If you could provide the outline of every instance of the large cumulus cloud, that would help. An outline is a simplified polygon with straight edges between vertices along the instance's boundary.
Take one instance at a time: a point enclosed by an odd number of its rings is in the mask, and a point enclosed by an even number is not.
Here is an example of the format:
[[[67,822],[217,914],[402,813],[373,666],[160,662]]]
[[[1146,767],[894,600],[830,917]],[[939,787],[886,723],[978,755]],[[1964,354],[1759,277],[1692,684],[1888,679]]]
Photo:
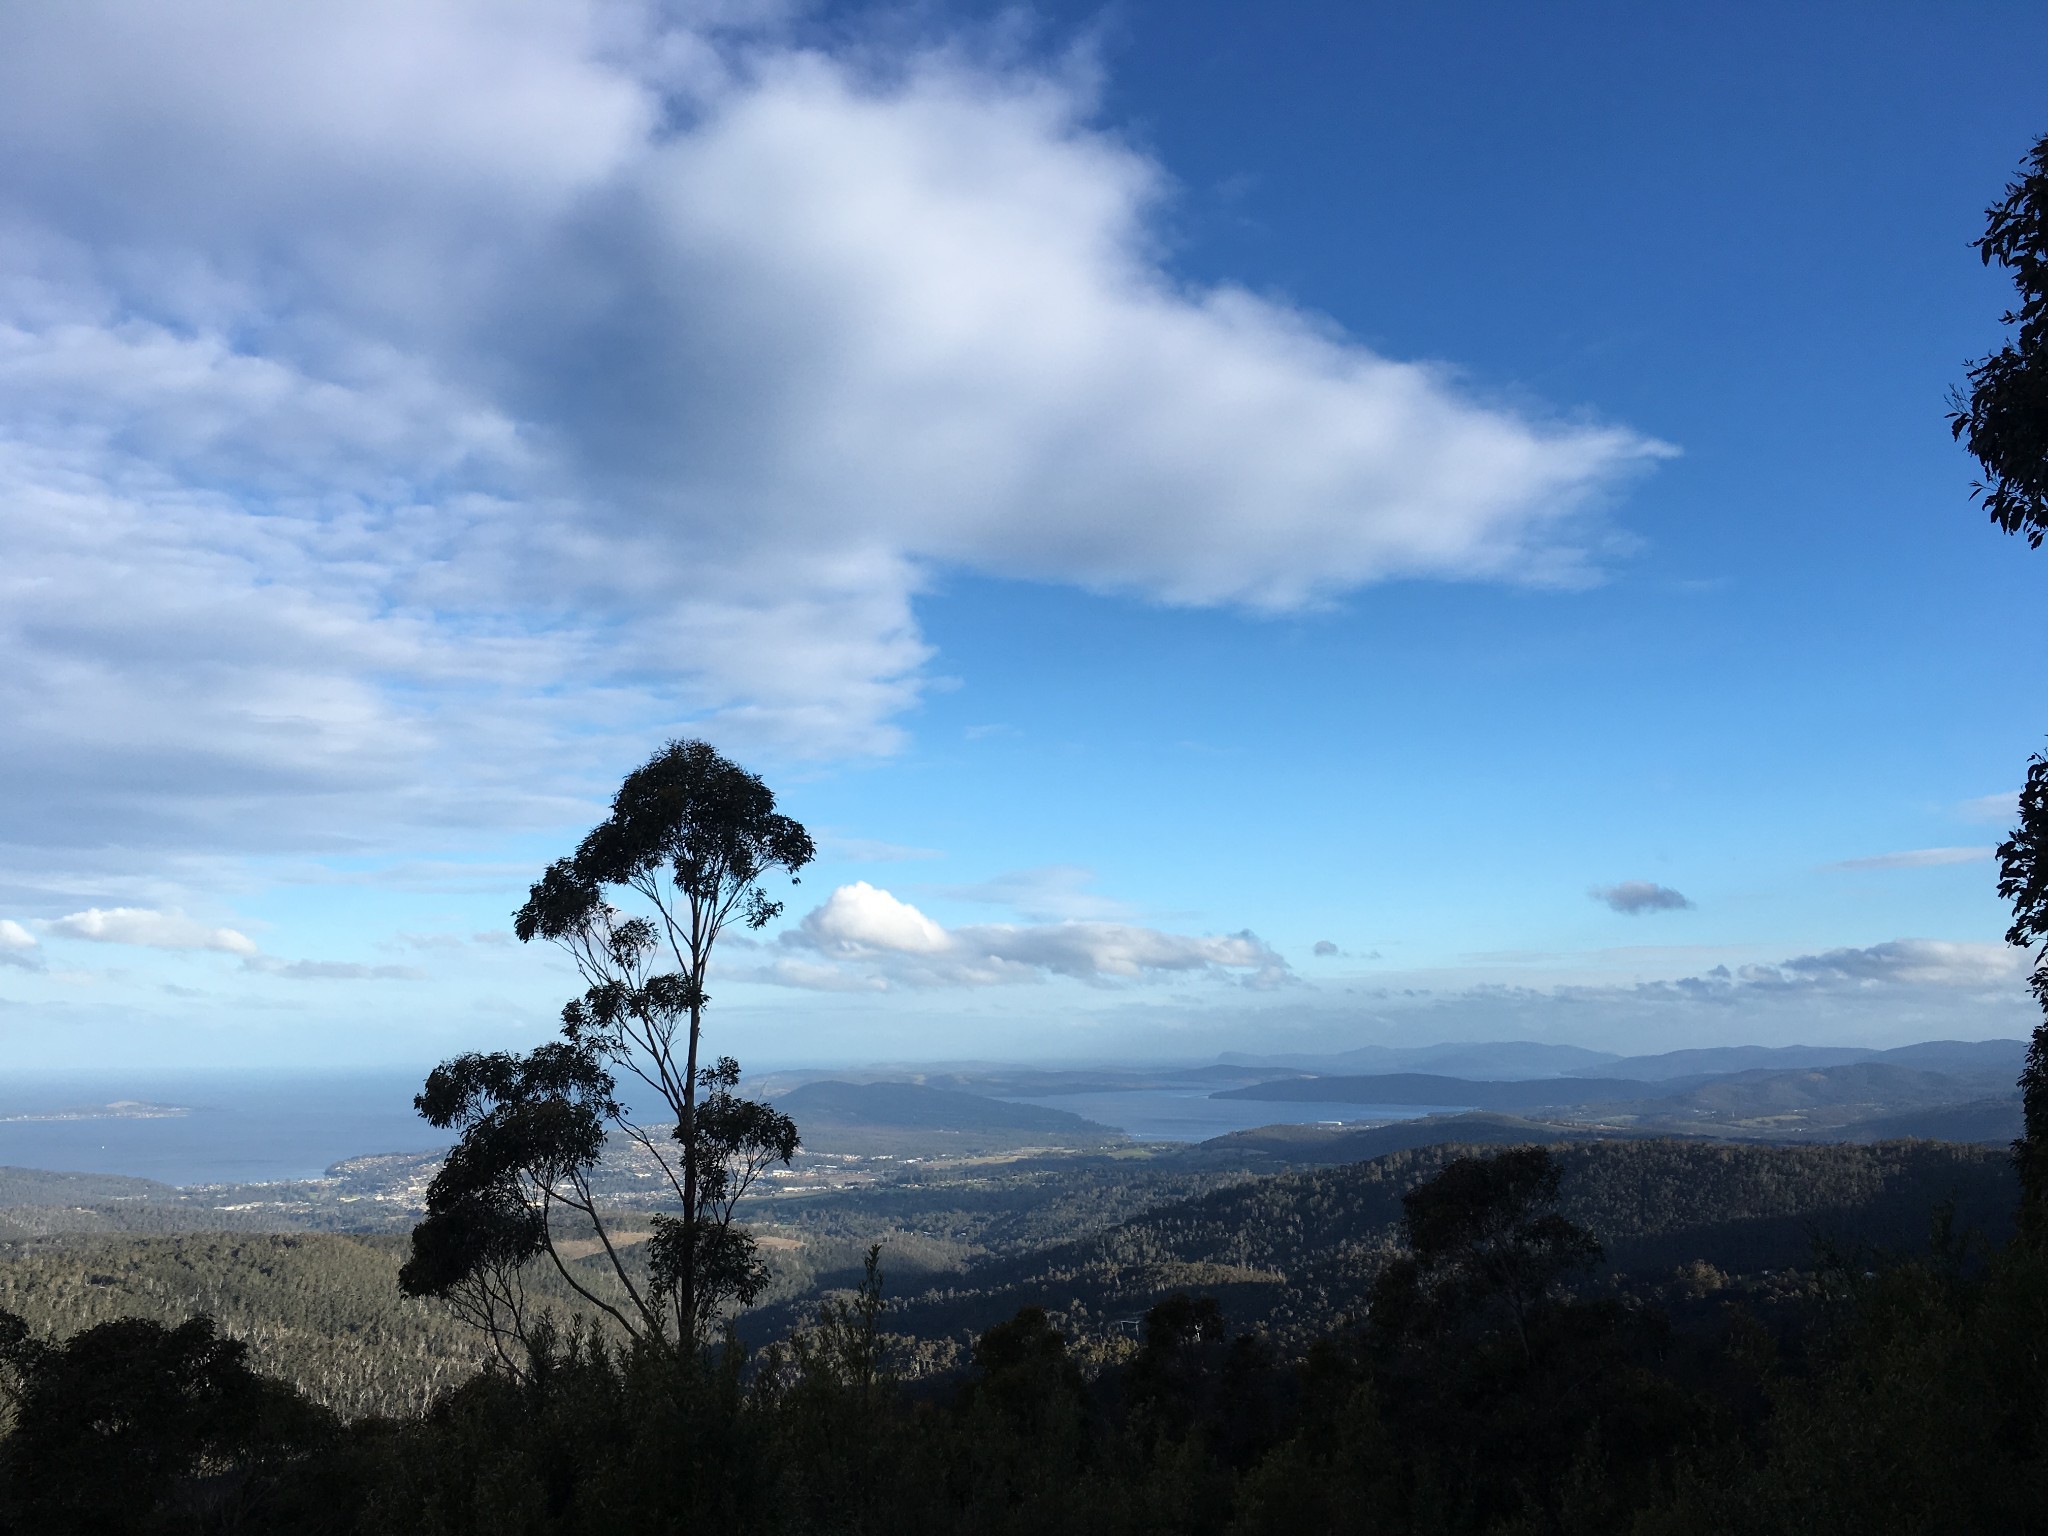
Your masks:
[[[1556,582],[1584,575],[1584,513],[1659,447],[1619,427],[1539,420],[1470,398],[1440,368],[1377,356],[1310,315],[1237,288],[1179,283],[1157,260],[1151,221],[1168,190],[1160,167],[1093,123],[1086,91],[1054,69],[985,63],[947,48],[863,63],[626,4],[461,0],[275,6],[208,0],[145,7],[86,1],[0,12],[0,730],[11,768],[0,839],[21,849],[337,847],[423,825],[536,819],[658,732],[688,724],[752,751],[830,756],[891,751],[929,659],[913,605],[931,571],[954,568],[1074,584],[1161,602],[1288,610],[1394,576]]]

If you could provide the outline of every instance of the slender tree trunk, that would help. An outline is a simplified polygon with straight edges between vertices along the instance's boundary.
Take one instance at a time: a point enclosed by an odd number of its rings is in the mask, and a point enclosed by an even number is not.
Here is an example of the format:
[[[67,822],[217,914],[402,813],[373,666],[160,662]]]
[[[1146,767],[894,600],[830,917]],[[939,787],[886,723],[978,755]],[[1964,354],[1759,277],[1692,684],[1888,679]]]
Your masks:
[[[682,1120],[679,1129],[683,1152],[683,1229],[684,1255],[678,1288],[679,1344],[695,1347],[695,1301],[697,1290],[698,1236],[699,1142],[694,1117],[697,1084],[704,963],[700,954],[693,953],[692,969],[697,987],[690,1008]]]

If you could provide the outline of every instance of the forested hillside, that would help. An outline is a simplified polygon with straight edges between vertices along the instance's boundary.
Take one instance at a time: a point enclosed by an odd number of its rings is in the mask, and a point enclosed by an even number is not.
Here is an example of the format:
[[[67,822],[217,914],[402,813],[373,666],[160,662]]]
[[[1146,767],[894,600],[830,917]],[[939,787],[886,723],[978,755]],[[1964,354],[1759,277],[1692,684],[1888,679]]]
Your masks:
[[[484,1353],[476,1336],[439,1305],[425,1305],[402,1297],[395,1282],[406,1244],[401,1238],[332,1234],[196,1233],[172,1236],[79,1237],[7,1244],[0,1252],[0,1308],[20,1315],[39,1336],[62,1336],[122,1317],[139,1317],[174,1325],[201,1314],[213,1317],[223,1335],[248,1342],[252,1366],[346,1416],[416,1413],[481,1367]],[[568,1297],[555,1299],[568,1312]]]
[[[781,1303],[748,1319],[762,1347],[680,1356],[618,1344],[557,1285],[522,1354],[482,1371],[479,1339],[440,1306],[398,1296],[399,1241],[332,1234],[69,1237],[18,1245],[0,1263],[0,1366],[18,1426],[0,1449],[1,1529],[41,1531],[591,1533],[718,1524],[771,1533],[1093,1532],[1105,1536],[1302,1536],[1366,1529],[1426,1536],[1617,1532],[2030,1530],[2025,1492],[2038,1468],[2043,1279],[2036,1247],[2001,1248],[2016,1190],[2009,1160],[1976,1148],[1917,1143],[1781,1148],[1644,1140],[1478,1149],[1439,1146],[1227,1184],[1120,1219],[1087,1238],[990,1257],[920,1295],[889,1298],[889,1253],[933,1241],[901,1227],[858,1287],[789,1305],[819,1268],[788,1262]],[[857,1219],[842,1211],[843,1234],[781,1240],[770,1252],[841,1262]],[[1012,1194],[1038,1227],[1048,1213],[1044,1170]],[[1832,1481],[1864,1445],[1880,1459],[1863,1485]],[[1929,1520],[1938,1487],[1948,1488],[1960,1525]],[[1975,1422],[1992,1402],[2013,1405],[2000,1435]],[[573,1264],[596,1264],[595,1243],[563,1238]],[[1083,1221],[1113,1210],[1098,1194],[1070,1208]]]
[[[1401,1245],[1402,1196],[1472,1147],[1442,1144],[1392,1153],[1363,1163],[1258,1179],[1147,1212],[1093,1236],[975,1267],[897,1308],[893,1326],[912,1333],[942,1335],[977,1330],[1027,1304],[1043,1304],[1086,1333],[1140,1312],[1174,1290],[1200,1290],[1219,1297],[1234,1327],[1258,1327],[1287,1342],[1303,1342],[1359,1312],[1375,1276]],[[2009,1234],[2016,1187],[2008,1157],[1986,1149],[1926,1143],[1773,1147],[1654,1140],[1560,1146],[1563,1212],[1605,1246],[1609,1273],[1647,1279],[1696,1261],[1730,1274],[1813,1267],[1822,1242],[1849,1253],[1874,1248],[1905,1252],[1925,1245],[1936,1208],[1948,1206],[1958,1227],[1998,1240]]]

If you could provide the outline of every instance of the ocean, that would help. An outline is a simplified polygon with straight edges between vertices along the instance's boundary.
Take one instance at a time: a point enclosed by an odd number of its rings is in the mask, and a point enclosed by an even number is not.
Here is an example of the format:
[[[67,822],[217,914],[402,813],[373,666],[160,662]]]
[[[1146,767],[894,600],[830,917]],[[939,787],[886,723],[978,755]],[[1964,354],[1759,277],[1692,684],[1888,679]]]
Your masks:
[[[336,1162],[355,1156],[442,1150],[453,1140],[419,1118],[411,1105],[425,1072],[359,1071],[316,1072],[101,1072],[14,1074],[0,1079],[0,1166],[143,1176],[174,1185],[270,1182],[318,1177]],[[1379,1121],[1413,1118],[1462,1106],[1401,1106],[1213,1099],[1206,1088],[1080,1093],[1016,1101],[1072,1111],[1142,1140],[1195,1141],[1268,1124]],[[140,1107],[112,1116],[105,1107],[123,1102]]]
[[[317,1177],[336,1161],[367,1154],[440,1150],[453,1140],[418,1117],[411,1102],[426,1074],[377,1071],[190,1073],[167,1072],[10,1074],[0,1080],[0,1165],[145,1177],[176,1185],[267,1182]],[[68,1113],[124,1101],[183,1112],[70,1118]]]

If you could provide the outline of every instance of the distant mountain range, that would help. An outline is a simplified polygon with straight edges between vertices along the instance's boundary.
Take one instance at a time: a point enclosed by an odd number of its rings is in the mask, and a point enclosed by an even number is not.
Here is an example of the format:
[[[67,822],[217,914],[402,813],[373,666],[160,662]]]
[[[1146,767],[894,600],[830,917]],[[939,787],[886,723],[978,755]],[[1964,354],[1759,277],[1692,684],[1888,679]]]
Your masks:
[[[1667,1086],[1645,1081],[1559,1077],[1528,1080],[1492,1081],[1413,1072],[1363,1075],[1298,1076],[1214,1092],[1210,1097],[1219,1099],[1391,1106],[1425,1106],[1506,1111],[1577,1105],[1593,1101],[1629,1101],[1664,1096]]]
[[[2015,1081],[2024,1063],[2028,1042],[2014,1039],[1971,1042],[1929,1041],[1886,1050],[1793,1045],[1780,1047],[1742,1046],[1674,1051],[1658,1055],[1618,1058],[1596,1069],[1572,1069],[1572,1075],[1625,1077],[1654,1080],[1759,1069],[1823,1068],[1873,1062],[1960,1075],[1993,1075]]]
[[[1435,1074],[1296,1075],[1213,1093],[1213,1098],[1282,1104],[1328,1104],[1469,1111],[1537,1116],[1568,1129],[1574,1125],[1678,1134],[1797,1140],[1814,1136],[1861,1141],[1914,1137],[1987,1143],[2009,1141],[2018,1128],[2018,1096],[2007,1053],[1970,1045],[1938,1044],[1822,1067],[1759,1068],[1658,1079],[1585,1076],[1509,1081],[1470,1080]],[[1897,1063],[1901,1060],[1957,1063],[1962,1070],[1936,1071]],[[1426,1130],[1417,1125],[1393,1144],[1408,1145]],[[1707,1053],[1686,1053],[1694,1062]]]
[[[1359,1106],[1359,1112],[1292,1110],[1293,1115],[1356,1122],[1432,1109],[1428,1125],[1369,1144],[1390,1149],[1440,1131],[1445,1116],[1477,1113],[1549,1121],[1567,1136],[1583,1127],[1753,1139],[1926,1137],[1988,1144],[2009,1141],[2026,1041],[1930,1041],[1891,1049],[1791,1045],[1700,1048],[1631,1057],[1531,1041],[1455,1043],[1411,1048],[1368,1046],[1326,1058],[1233,1056],[1202,1065],[908,1068],[781,1074],[753,1086],[797,1118],[813,1150],[911,1155],[916,1138],[939,1139],[929,1150],[1099,1145],[1122,1134],[1082,1113],[1041,1106],[1048,1097],[1071,1102],[1075,1111],[1108,1113],[1111,1105],[1091,1095],[1155,1093],[1292,1106]]]
[[[1368,1046],[1324,1056],[1224,1053],[1218,1061],[1232,1070],[1265,1067],[1327,1076],[1419,1073],[1480,1081],[1515,1081],[1572,1076],[1656,1081],[1761,1069],[1809,1069],[1873,1062],[1968,1075],[1990,1072],[2014,1080],[2024,1063],[2027,1041],[2006,1039],[1982,1041],[1930,1041],[1889,1049],[1803,1045],[1710,1047],[1632,1056],[1532,1041],[1449,1043],[1415,1047]]]

